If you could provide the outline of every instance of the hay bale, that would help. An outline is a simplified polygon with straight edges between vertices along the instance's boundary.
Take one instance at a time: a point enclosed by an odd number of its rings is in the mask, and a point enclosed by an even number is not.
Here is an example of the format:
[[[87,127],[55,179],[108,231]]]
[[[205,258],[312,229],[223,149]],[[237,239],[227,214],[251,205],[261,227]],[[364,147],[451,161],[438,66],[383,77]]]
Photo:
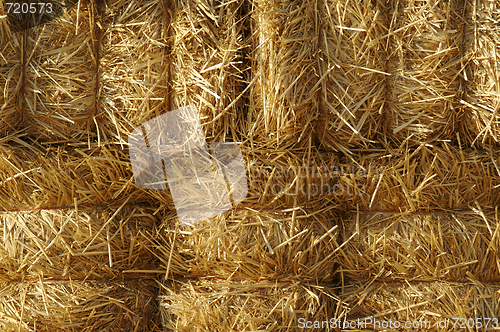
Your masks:
[[[1,54],[0,59],[0,138],[0,144],[2,144],[7,135],[16,133],[20,128],[20,123],[22,120],[24,98],[23,91],[24,87],[23,85],[22,74],[24,69],[23,56],[22,56],[26,38],[26,34],[12,34],[4,18],[0,18],[0,45],[2,45],[0,49]],[[0,8],[0,17],[3,15]]]
[[[162,3],[151,1],[115,1],[105,5],[92,2],[78,4],[60,18],[35,28],[32,37],[34,44],[28,68],[27,109],[27,122],[33,129],[30,134],[37,140],[46,144],[60,144],[65,143],[78,146],[90,146],[94,141],[101,145],[113,143],[124,145],[130,132],[149,117],[163,113],[166,109],[164,99],[167,89],[166,76],[165,36],[164,26],[167,20]]]
[[[499,221],[497,211],[485,211],[476,207],[472,210],[461,212],[440,212],[407,214],[403,213],[353,213],[350,219],[345,221],[344,236],[350,240],[338,252],[334,259],[339,263],[338,276],[343,280],[368,280],[372,278],[383,279],[389,278],[401,281],[412,279],[421,280],[464,281],[472,271],[476,279],[494,281],[500,280],[500,267],[497,263],[497,253],[499,249],[499,242],[496,236]]]
[[[309,145],[314,139],[314,127],[320,113],[317,98],[320,86],[316,84],[318,80],[317,67],[318,38],[316,29],[319,23],[315,3],[311,1],[287,1],[277,2],[262,0],[252,1],[251,21],[251,71],[248,112],[245,120],[243,133],[250,139],[252,147],[260,145],[269,148],[300,148]]]
[[[248,196],[243,203],[256,204],[269,208],[282,205],[293,206],[293,204],[314,206],[328,201],[344,209],[391,209],[412,211],[431,208],[452,209],[468,208],[469,202],[476,200],[483,206],[492,206],[500,202],[498,167],[500,160],[489,151],[466,149],[445,144],[441,147],[422,146],[414,150],[383,152],[359,153],[349,158],[313,151],[309,153],[294,155],[284,150],[255,153],[242,145],[243,157],[247,166]],[[0,184],[0,207],[5,210],[22,209],[28,207],[57,207],[74,205],[75,199],[78,205],[92,206],[106,204],[119,205],[124,202],[136,204],[146,203],[174,210],[174,204],[168,190],[140,188],[135,182],[130,165],[128,152],[117,147],[85,149],[69,149],[65,152],[54,149],[38,149],[22,141],[23,145],[13,146],[10,150],[0,151]]]
[[[500,313],[499,304],[500,287],[495,284],[483,284],[479,282],[461,283],[434,282],[430,283],[374,283],[369,286],[358,283],[354,283],[346,289],[344,300],[351,309],[345,318],[346,322],[356,322],[351,326],[360,330],[427,331],[454,331],[461,330],[478,331],[483,330],[488,323],[488,330],[495,330],[499,327],[498,317]],[[367,322],[371,324],[357,325],[358,322]],[[405,326],[406,322],[413,325]]]
[[[108,148],[104,146],[100,148],[96,146],[89,149],[68,148],[67,150],[39,147],[22,141],[23,145],[13,143],[10,148],[0,151],[0,207],[4,210],[13,210],[31,208],[40,208],[70,206],[78,205],[85,206],[113,205],[118,206],[125,202],[132,204],[140,204],[144,203],[155,205],[164,204],[166,208],[174,206],[171,197],[162,190],[148,190],[138,187],[134,181],[128,151],[112,146]]]
[[[395,140],[401,142],[406,140],[413,145],[424,143],[435,143],[441,140],[455,140],[460,111],[457,95],[459,93],[461,65],[462,29],[463,20],[461,0],[456,0],[444,2],[404,0],[391,3],[389,32],[378,38],[389,38],[388,42],[390,53],[388,63],[388,71],[391,75],[388,79],[389,92],[387,98],[388,111],[391,119],[390,127]]]
[[[156,237],[158,257],[161,262],[162,269],[166,270],[173,275],[179,275],[185,277],[200,277],[213,276],[237,280],[272,280],[282,278],[304,282],[331,282],[336,262],[331,258],[338,249],[338,227],[339,215],[330,207],[326,206],[305,210],[299,207],[261,210],[257,206],[238,208],[193,226],[185,227],[179,230],[175,227],[175,214],[166,215]]]
[[[378,1],[357,1],[341,2],[334,0],[329,0],[320,8],[321,22],[321,34],[319,38],[320,49],[319,78],[317,83],[321,84],[321,92],[318,96],[321,110],[317,132],[319,144],[344,153],[350,153],[351,148],[367,147],[371,143],[384,140],[381,136],[384,130],[383,110],[385,106],[386,80],[391,76],[386,71],[386,50],[385,40],[380,38],[386,33],[386,8]]]
[[[25,116],[23,125],[29,128],[29,134],[36,140],[46,143],[88,142],[94,140],[97,135],[90,129],[94,125],[92,117],[93,113],[96,60],[92,32],[95,19],[92,5],[86,5],[82,4],[63,14],[60,19],[54,20],[28,31],[33,46],[27,52],[25,104],[23,109]]]
[[[302,329],[297,329],[300,319],[322,321],[329,319],[335,311],[338,300],[330,288],[299,283],[279,282],[238,282],[218,281],[208,280],[167,283],[162,287],[159,297],[160,307],[164,331],[294,331],[298,331]],[[321,328],[314,328],[310,331],[326,331]]]
[[[409,211],[436,209],[467,209],[470,203],[476,200],[483,206],[494,206],[499,203],[498,186],[500,180],[498,167],[500,160],[489,151],[466,149],[449,145],[445,142],[441,147],[435,146],[429,147],[421,145],[419,148],[405,151],[377,152],[366,154],[361,153],[352,159],[351,167],[352,171],[342,178],[346,187],[350,182],[352,187],[360,186],[359,195],[350,194],[346,191],[341,195],[331,195],[332,201],[344,203],[349,210],[363,209],[382,210]],[[374,170],[371,173],[363,170]]]
[[[103,144],[110,143],[119,144],[123,148],[126,144],[128,136],[135,128],[149,119],[168,111],[168,72],[167,31],[169,20],[164,3],[160,1],[144,0],[132,1],[114,0],[102,4],[102,15],[99,21],[102,27],[96,27],[96,35],[99,53],[98,81],[96,83],[96,93],[97,103],[95,117],[98,140]]]
[[[27,282],[3,283],[0,287],[0,326],[3,331],[43,332],[62,331],[128,331],[132,332],[149,331],[149,327],[156,321],[157,308],[154,299],[158,291],[153,282],[144,280],[128,280],[121,282],[60,280],[56,281],[49,281],[40,280]]]
[[[432,209],[463,209],[476,200],[483,206],[494,206],[500,202],[498,192],[500,159],[494,156],[493,151],[468,149],[453,146],[446,143],[441,146],[422,146],[416,149],[382,151],[378,150],[366,151],[347,156],[312,150],[311,153],[290,153],[284,152],[255,154],[249,153],[247,168],[249,188],[247,202],[268,207],[284,204],[290,206],[294,204],[313,206],[319,202],[328,202],[339,208],[346,210],[381,210],[412,211]]]
[[[242,18],[242,7],[244,3],[224,0],[210,1],[203,0],[195,2],[173,1],[170,8],[172,16],[168,59],[169,81],[172,87],[170,110],[191,105],[200,111],[200,120],[208,142],[215,141],[239,141],[239,121],[243,121],[242,116],[244,104],[243,93],[244,86],[242,50],[244,46],[243,35],[243,30],[246,19]]]
[[[304,205],[313,206],[320,204],[321,200],[330,195],[335,191],[339,192],[344,189],[339,186],[337,181],[342,172],[341,158],[336,154],[321,153],[315,148],[305,153],[293,153],[288,150],[267,150],[251,149],[243,144],[242,151],[246,159],[248,194],[243,203],[256,204],[265,208],[284,206]]]
[[[156,220],[149,208],[126,206],[121,209],[116,208],[47,210],[38,210],[0,213],[0,236],[3,240],[0,244],[0,278],[9,280],[36,279],[41,276],[47,279],[69,278],[74,279],[119,279],[132,276],[126,270],[155,270],[156,262],[149,240],[152,235]]]
[[[466,92],[462,101],[466,112],[466,118],[464,129],[468,137],[468,141],[473,145],[489,146],[500,143],[500,117],[499,113],[500,103],[500,86],[499,81],[500,59],[500,27],[498,23],[500,19],[500,6],[496,1],[480,0],[475,2],[467,1],[467,24],[465,45],[467,45],[465,58],[468,64],[464,73]]]

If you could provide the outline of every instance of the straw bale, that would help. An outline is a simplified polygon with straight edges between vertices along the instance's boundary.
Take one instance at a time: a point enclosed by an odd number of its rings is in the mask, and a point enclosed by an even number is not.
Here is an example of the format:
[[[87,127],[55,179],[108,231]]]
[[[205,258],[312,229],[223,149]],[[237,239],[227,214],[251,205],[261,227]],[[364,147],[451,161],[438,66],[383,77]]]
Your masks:
[[[119,205],[123,203],[134,204],[147,203],[153,206],[163,204],[167,207],[173,207],[172,199],[165,190],[148,190],[138,187],[133,178],[128,151],[112,146],[108,148],[104,146],[100,148],[95,146],[90,149],[69,148],[65,151],[60,148],[44,148],[21,141],[25,145],[13,144],[7,149],[0,150],[0,208],[4,210],[69,206],[80,205],[88,206],[105,205]]]
[[[498,319],[500,312],[499,298],[500,294],[500,287],[496,284],[484,284],[476,281],[465,284],[461,283],[440,282],[424,283],[375,283],[367,285],[358,282],[351,284],[345,291],[343,301],[351,308],[345,320],[350,322],[357,321],[365,322],[371,318],[372,322],[377,321],[377,325],[363,325],[358,331],[378,331],[382,330],[399,331],[483,331],[487,323],[489,330],[497,330],[500,325]],[[405,327],[406,322],[416,325]],[[396,321],[401,324],[398,329]],[[393,326],[388,326],[390,320]]]
[[[338,300],[330,288],[299,283],[277,282],[229,282],[210,279],[194,281],[167,283],[161,288],[159,297],[160,309],[164,331],[193,331],[303,331],[297,327],[300,319],[322,321],[329,319],[334,314]],[[326,331],[321,328],[312,328],[307,331]]]
[[[415,210],[432,208],[453,209],[467,208],[475,199],[483,206],[494,206],[500,202],[500,172],[498,168],[500,161],[493,151],[464,149],[446,143],[441,146],[421,146],[416,149],[401,151],[373,151],[369,153],[359,153],[350,157],[316,151],[300,154],[284,150],[266,151],[253,150],[242,145],[242,152],[247,170],[248,196],[242,203],[269,208],[285,205],[289,206],[316,205],[328,202],[345,210],[366,209],[380,209]],[[44,149],[20,140],[23,144],[0,150],[0,207],[5,210],[22,209],[28,207],[53,207],[74,205],[76,199],[78,205],[92,206],[106,204],[119,205],[125,202],[132,204],[147,203],[169,209],[175,209],[169,190],[139,188],[133,178],[128,151],[118,147],[83,149],[73,148],[66,151],[52,148]]]
[[[387,97],[388,113],[391,119],[390,127],[395,140],[402,142],[408,140],[410,144],[431,143],[441,140],[455,140],[461,111],[458,97],[460,84],[462,34],[463,14],[463,0],[444,1],[422,0],[423,1],[404,0],[391,2],[389,32],[378,38],[386,38],[390,52],[388,63],[388,88],[389,92]]]
[[[91,142],[96,142],[100,145],[109,143],[126,144],[129,133],[147,119],[166,111],[164,99],[167,91],[166,74],[167,64],[165,46],[166,33],[165,28],[167,18],[162,1],[119,1],[97,4],[91,1],[80,3],[60,18],[38,27],[34,31],[32,39],[36,45],[31,56],[28,75],[28,122],[33,128],[31,135],[45,144],[56,143],[70,143],[90,146]]]
[[[40,25],[28,33],[32,46],[27,52],[26,79],[26,102],[24,106],[25,119],[23,126],[29,128],[30,135],[36,139],[43,142],[63,143],[94,140],[97,136],[91,129],[94,124],[92,119],[95,94],[96,79],[95,74],[96,63],[93,27],[95,19],[92,5],[81,4],[63,15],[59,19]]]
[[[102,16],[99,21],[103,28],[96,28],[96,33],[99,45],[99,79],[96,94],[98,100],[95,116],[97,138],[100,143],[114,142],[123,148],[127,141],[128,135],[138,126],[151,118],[164,113],[168,111],[166,97],[168,97],[168,67],[167,30],[169,22],[164,1],[140,0],[133,1],[115,0],[104,2],[102,6]]]
[[[318,139],[321,144],[337,151],[347,152],[352,147],[366,146],[375,140],[381,141],[380,134],[384,133],[384,120],[382,116],[386,93],[386,80],[391,76],[386,71],[386,48],[385,40],[379,38],[386,33],[386,8],[378,1],[345,1],[328,0],[321,9],[320,14],[322,18],[323,31],[319,38],[321,50],[319,73],[320,78],[316,84],[321,83],[321,92],[318,97],[320,102],[321,114],[318,125]]]
[[[336,262],[331,259],[339,245],[338,232],[339,215],[330,205],[307,210],[300,207],[295,208],[269,209],[260,210],[258,206],[244,207],[232,210],[223,215],[211,218],[194,226],[188,226],[177,229],[175,223],[175,214],[166,214],[156,237],[156,248],[162,268],[170,275],[188,277],[216,276],[233,280],[287,279],[305,282],[331,282]]]
[[[350,219],[344,221],[344,237],[350,239],[334,258],[339,263],[338,276],[343,280],[367,280],[371,278],[390,278],[402,281],[410,279],[423,280],[462,281],[467,279],[468,273],[472,272],[476,279],[488,281],[500,281],[500,262],[498,258],[500,243],[497,235],[499,227],[498,211],[484,211],[478,206],[473,210],[461,212],[442,212],[405,214],[389,213],[353,213]]]
[[[137,206],[126,206],[121,209],[115,208],[87,208],[56,210],[42,210],[11,212],[0,212],[0,271],[1,279],[17,280],[22,279],[37,279],[39,275],[48,278],[94,279],[99,278],[113,279],[131,276],[127,270],[155,270],[156,260],[153,254],[149,239],[157,221],[150,209]]]
[[[127,280],[122,282],[82,281],[67,280],[51,281],[38,280],[31,282],[4,283],[0,287],[0,326],[5,332],[34,331],[46,332],[61,331],[128,331],[132,332],[149,331],[149,327],[156,321],[158,310],[155,301],[157,290],[153,282],[145,280]]]
[[[22,105],[24,101],[22,80],[23,64],[23,50],[25,46],[26,34],[14,34],[10,31],[5,19],[0,18],[0,113],[0,143],[1,145],[6,135],[15,133],[20,129],[19,125],[22,119]],[[0,17],[3,15],[0,8]]]
[[[242,146],[243,154],[246,158],[248,194],[244,203],[253,204],[268,208],[284,205],[288,206],[308,204],[313,205],[333,192],[339,192],[345,189],[338,185],[339,176],[347,169],[345,164],[341,163],[341,158],[339,154],[330,154],[322,153],[314,148],[305,153],[292,152],[288,150],[267,150],[252,149],[247,146]],[[353,192],[354,188],[347,188]]]
[[[464,75],[466,91],[463,102],[466,113],[466,119],[464,127],[470,141],[474,144],[488,145],[500,143],[500,117],[499,113],[500,105],[500,81],[499,77],[500,67],[500,5],[497,1],[479,0],[473,2],[467,0],[467,24],[465,45],[467,45],[466,54],[467,66]]]
[[[169,55],[169,67],[172,87],[171,96],[171,109],[177,109],[191,104],[200,111],[200,120],[208,142],[215,141],[239,141],[238,129],[242,120],[244,101],[243,96],[244,82],[243,71],[245,70],[242,57],[244,44],[242,31],[247,20],[242,13],[243,2],[223,0],[209,1],[173,1],[171,10],[172,16]]]
[[[359,188],[358,194],[353,194],[346,191],[340,196],[340,191],[331,196],[333,203],[344,202],[348,210],[365,209],[381,210],[388,209],[399,211],[411,211],[433,209],[465,209],[476,200],[483,206],[494,206],[500,203],[499,187],[500,181],[500,174],[498,167],[500,161],[493,151],[464,149],[444,143],[440,146],[426,146],[422,145],[418,148],[404,151],[376,152],[369,154],[360,154],[352,158],[350,171],[344,177],[340,176],[340,180],[344,181],[344,187],[351,182],[351,187]]]
[[[314,127],[319,115],[317,96],[320,86],[316,84],[319,78],[317,72],[318,34],[317,29],[319,24],[316,3],[312,1],[278,1],[254,0],[252,4],[251,17],[251,71],[249,81],[249,103],[243,131],[254,145],[261,145],[267,148],[297,148],[307,146],[314,137]]]
[[[277,150],[277,155],[263,153],[259,155],[248,153],[248,172],[249,193],[246,202],[271,207],[281,204],[292,205],[296,202],[300,205],[304,204],[313,205],[315,201],[328,202],[345,210],[368,209],[379,210],[414,211],[422,209],[456,209],[467,208],[475,199],[483,206],[494,206],[500,202],[499,188],[500,180],[499,160],[493,150],[483,150],[467,149],[445,143],[440,146],[421,146],[417,149],[381,150],[362,151],[352,155],[345,156],[314,150],[310,153],[282,153]]]

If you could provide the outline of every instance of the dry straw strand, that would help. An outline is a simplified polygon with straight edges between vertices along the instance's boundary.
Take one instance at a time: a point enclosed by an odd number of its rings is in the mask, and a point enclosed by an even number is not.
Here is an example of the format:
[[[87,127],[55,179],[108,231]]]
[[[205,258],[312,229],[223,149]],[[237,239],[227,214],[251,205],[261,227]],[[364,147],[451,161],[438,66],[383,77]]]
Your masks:
[[[169,331],[270,331],[298,331],[298,319],[325,321],[330,318],[335,310],[338,299],[329,288],[299,283],[268,282],[264,281],[259,283],[218,281],[213,280],[170,282],[163,285],[159,296],[160,308],[164,327]],[[320,328],[314,328],[310,331],[325,331]]]
[[[461,68],[461,57],[463,13],[461,1],[438,2],[434,1],[409,1],[390,2],[390,31],[380,38],[388,38],[389,51],[388,70],[391,75],[388,79],[388,110],[391,120],[391,132],[396,140],[401,142],[408,140],[411,145],[454,139],[460,114],[460,106],[458,99]]]
[[[155,270],[156,261],[148,240],[157,220],[145,207],[128,206],[121,210],[106,208],[96,209],[80,208],[78,212],[74,209],[7,212],[0,213],[0,224],[2,243],[0,247],[1,262],[0,269],[3,279],[10,280],[33,279],[42,276],[47,279],[69,278],[74,279],[119,279],[131,276],[124,271],[137,270]],[[105,231],[98,233],[104,226],[104,222],[114,215],[116,216],[106,225]]]
[[[321,54],[319,65],[319,73],[321,77],[316,84],[321,84],[321,93],[318,95],[321,109],[321,116],[318,126],[318,137],[320,144],[344,153],[351,153],[350,148],[362,146],[366,147],[376,139],[383,131],[384,122],[382,118],[386,89],[386,81],[391,74],[386,72],[386,53],[384,41],[379,38],[386,32],[385,8],[379,2],[371,1],[326,1],[321,9],[322,23],[319,39]]]
[[[500,67],[500,29],[499,25],[500,15],[500,5],[494,1],[481,0],[479,1],[467,1],[467,25],[465,42],[467,66],[464,74],[467,93],[462,101],[467,115],[466,120],[465,132],[472,144],[484,145],[497,144],[500,140],[499,136],[500,80],[498,72]]]
[[[213,141],[238,141],[241,116],[243,112],[244,67],[243,62],[243,25],[246,21],[242,13],[244,4],[239,2],[222,0],[212,1],[173,1],[172,16],[172,28],[170,40],[171,49],[169,55],[172,90],[172,109],[192,105],[199,111],[201,123],[208,142]]]

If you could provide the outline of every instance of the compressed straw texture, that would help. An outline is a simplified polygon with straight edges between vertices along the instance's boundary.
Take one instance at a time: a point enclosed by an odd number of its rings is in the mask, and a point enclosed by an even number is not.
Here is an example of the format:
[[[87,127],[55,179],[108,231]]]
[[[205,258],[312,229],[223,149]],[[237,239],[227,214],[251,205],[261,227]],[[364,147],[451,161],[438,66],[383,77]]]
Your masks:
[[[331,290],[323,287],[299,283],[269,282],[233,282],[210,280],[167,283],[162,287],[159,297],[161,315],[165,331],[298,331],[297,326],[299,317],[307,319],[324,319],[335,310],[337,299]],[[323,331],[320,329],[311,329],[311,331]]]
[[[500,48],[500,28],[498,22],[500,18],[500,5],[495,1],[479,0],[481,1],[467,1],[467,20],[465,58],[468,64],[464,73],[466,94],[461,101],[464,105],[466,116],[466,131],[472,144],[484,146],[493,144],[497,145],[500,140],[500,119],[498,113],[500,106],[500,81],[499,76],[500,60],[499,56]]]
[[[350,309],[344,320],[349,321],[379,321],[368,325],[362,325],[360,330],[379,330],[390,329],[396,331],[456,331],[460,329],[472,331],[484,329],[488,323],[488,329],[496,329],[499,323],[497,318],[499,313],[498,297],[499,287],[493,284],[483,284],[478,282],[466,284],[446,282],[429,283],[395,284],[376,283],[368,287],[357,283],[346,288],[345,295],[345,301]],[[401,324],[398,329],[395,324],[396,320]],[[390,320],[392,324],[389,328]]]
[[[156,219],[147,208],[127,206],[123,208],[76,209],[6,212],[0,213],[0,227],[2,241],[0,247],[0,264],[1,278],[7,280],[36,279],[41,276],[46,278],[97,279],[118,279],[131,276],[124,271],[131,270],[155,270],[156,262],[149,239],[156,222]]]
[[[41,279],[39,281],[27,282],[3,283],[0,287],[0,313],[2,330],[10,332],[18,331],[27,332],[44,331],[114,331],[147,332],[154,324],[157,310],[154,300],[157,290],[151,281],[129,280],[121,282],[85,281],[45,281]]]
[[[243,111],[243,98],[244,68],[242,62],[243,50],[243,27],[245,20],[241,18],[241,14],[243,3],[234,1],[218,0],[214,1],[199,1],[195,3],[182,1],[173,1],[171,7],[172,17],[169,64],[172,88],[171,95],[171,109],[177,109],[184,106],[192,105],[200,111],[200,119],[207,141],[239,141],[239,129]]]
[[[316,73],[318,44],[316,28],[318,23],[318,17],[315,12],[315,4],[311,1],[274,2],[259,0],[252,2],[251,21],[252,46],[251,61],[251,76],[249,96],[249,103],[244,132],[253,144],[268,147],[278,147],[282,148],[307,146],[314,138],[314,127],[319,115],[317,96],[319,88],[316,84],[318,78]]]
[[[391,119],[390,128],[395,140],[402,142],[408,139],[410,144],[430,143],[445,140],[455,139],[455,133],[458,129],[457,121],[460,115],[460,106],[458,102],[462,65],[460,59],[463,36],[463,4],[461,0],[444,2],[426,1],[391,1],[389,7],[390,14],[389,33],[379,37],[388,38],[389,53],[388,70],[391,75],[388,79],[387,111]]]
[[[403,281],[409,279],[421,280],[466,281],[472,271],[475,278],[480,280],[495,281],[500,280],[500,266],[496,255],[499,243],[497,238],[498,220],[498,211],[485,210],[478,205],[471,210],[463,212],[439,212],[412,214],[382,213],[353,213],[350,219],[346,221],[345,235],[349,240],[334,258],[339,263],[338,276],[346,280],[367,280],[371,278],[389,278]]]
[[[185,227],[180,230],[174,229],[175,219],[168,215],[164,218],[163,223],[157,238],[158,244],[157,249],[162,268],[175,275],[201,277],[215,275],[219,277],[240,280],[279,279],[300,280],[304,282],[329,282],[332,278],[336,262],[331,259],[338,248],[338,225],[340,216],[330,208],[306,211],[300,208],[290,209],[270,209],[262,210],[248,207],[237,209],[199,224],[194,227]]]
[[[386,12],[387,8],[379,1],[352,1],[346,2],[334,0],[329,0],[322,5],[320,13],[322,30],[319,39],[321,52],[319,65],[318,82],[321,88],[318,97],[321,111],[317,129],[318,140],[321,145],[345,153],[350,153],[353,147],[368,147],[376,139],[381,140],[380,134],[384,132],[385,121],[383,117],[384,104],[386,93],[386,82],[390,75],[386,71],[386,47],[385,40],[380,37],[385,34]]]

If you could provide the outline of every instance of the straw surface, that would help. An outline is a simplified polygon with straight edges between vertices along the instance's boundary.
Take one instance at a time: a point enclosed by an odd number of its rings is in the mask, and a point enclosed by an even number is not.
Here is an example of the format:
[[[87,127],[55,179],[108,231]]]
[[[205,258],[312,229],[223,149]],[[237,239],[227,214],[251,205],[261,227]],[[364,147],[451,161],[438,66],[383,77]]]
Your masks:
[[[23,58],[22,56],[25,45],[26,34],[12,34],[5,18],[0,18],[0,92],[0,144],[3,144],[7,134],[15,134],[19,129],[19,125],[22,119],[23,101],[24,103],[22,74],[23,70]],[[2,11],[0,8],[0,16],[2,16]]]
[[[465,129],[472,144],[487,146],[500,143],[500,117],[499,113],[500,105],[500,27],[499,23],[500,17],[500,5],[495,1],[480,0],[478,1],[467,1],[467,9],[466,50],[467,69],[464,74],[467,91],[463,101],[467,116]]]
[[[495,330],[499,327],[498,317],[500,313],[498,296],[500,289],[497,285],[474,282],[467,284],[443,282],[429,283],[396,284],[374,283],[369,286],[356,283],[345,292],[345,302],[350,306],[350,311],[345,319],[348,321],[365,322],[367,318],[378,321],[378,325],[365,325],[358,330],[425,331],[482,331],[488,322],[488,330]],[[395,327],[396,321],[400,322],[400,328]],[[387,325],[392,321],[391,328]],[[409,326],[404,326],[409,322]]]
[[[18,280],[23,279],[36,279],[40,276],[47,278],[96,279],[119,279],[132,276],[126,270],[154,270],[157,264],[149,241],[157,220],[148,208],[127,206],[121,209],[115,208],[90,209],[86,208],[75,209],[8,212],[0,212],[0,233],[2,240],[0,247],[0,268],[2,279]]]
[[[157,249],[162,268],[172,274],[187,277],[203,277],[213,275],[218,277],[239,280],[281,279],[298,280],[305,282],[331,282],[336,262],[331,258],[338,247],[338,224],[340,216],[330,207],[305,210],[298,207],[293,209],[259,210],[259,206],[239,208],[191,227],[184,227],[176,231],[174,215],[166,215],[157,238],[158,244]]]
[[[380,152],[369,154],[361,154],[353,160],[362,167],[357,168],[358,174],[350,174],[340,179],[346,182],[357,183],[352,187],[357,187],[360,182],[359,195],[349,195],[346,190],[343,195],[334,195],[334,201],[347,202],[348,209],[354,210],[358,207],[362,209],[390,209],[400,211],[413,211],[421,209],[467,209],[471,203],[476,200],[483,206],[494,206],[499,203],[498,186],[500,179],[500,173],[497,167],[500,161],[492,151],[485,151],[468,149],[457,147],[445,143],[441,146],[428,147],[423,145],[416,149],[401,151]],[[375,172],[363,172],[362,168],[367,170],[371,169]]]
[[[317,36],[318,20],[315,3],[311,1],[287,1],[277,2],[262,0],[252,1],[251,21],[252,35],[251,71],[248,112],[244,132],[255,146],[261,145],[267,148],[286,148],[307,146],[314,137],[314,125],[318,119],[319,111],[317,96],[319,91],[317,67],[318,40]]]
[[[321,50],[319,65],[319,78],[315,84],[320,84],[321,90],[319,97],[321,112],[318,125],[318,144],[347,154],[352,147],[366,147],[375,140],[383,140],[384,125],[383,112],[385,104],[386,86],[386,80],[391,78],[386,71],[386,47],[385,40],[380,37],[386,33],[386,8],[378,1],[343,1],[332,0],[326,1],[320,12],[322,32],[318,37]]]
[[[33,208],[70,206],[79,205],[92,206],[109,204],[118,206],[125,202],[132,204],[147,203],[153,205],[163,204],[167,207],[173,207],[172,199],[167,190],[146,190],[137,186],[133,177],[128,151],[116,147],[83,149],[73,148],[67,150],[50,148],[48,149],[22,141],[23,145],[16,144],[7,149],[0,151],[0,198],[0,207],[4,210],[11,210]]]
[[[298,319],[322,321],[329,318],[335,311],[338,299],[328,288],[300,283],[260,282],[233,282],[209,280],[166,283],[161,289],[159,299],[164,331],[229,331],[299,331],[304,329],[297,328]],[[326,331],[323,329],[313,328],[308,331]]]
[[[91,30],[95,20],[92,6],[81,5],[66,13],[61,18],[39,26],[29,31],[29,37],[33,45],[26,52],[26,103],[24,107],[25,119],[23,126],[29,128],[29,134],[38,141],[48,143],[60,143],[86,141],[93,140],[96,135],[91,129],[93,110],[95,81],[94,70],[97,66]]]
[[[238,130],[242,116],[243,108],[243,73],[244,69],[242,56],[243,40],[243,24],[247,21],[241,14],[243,4],[239,2],[223,0],[211,1],[202,0],[189,2],[181,1],[173,1],[171,10],[172,16],[169,66],[172,87],[171,104],[171,109],[192,105],[200,112],[200,120],[208,142],[215,141],[239,141]]]
[[[389,90],[387,101],[388,111],[391,121],[391,131],[395,140],[401,142],[408,140],[410,144],[431,143],[445,139],[455,139],[460,113],[457,95],[459,91],[461,66],[461,58],[463,11],[462,1],[458,0],[443,2],[429,0],[417,1],[390,1],[390,14],[389,31],[383,37],[389,48],[388,72],[392,75],[388,78]]]
[[[343,280],[368,280],[372,278],[407,280],[421,280],[462,281],[467,280],[469,272],[476,278],[485,281],[500,281],[500,267],[497,260],[497,254],[499,247],[498,232],[499,228],[498,211],[484,211],[479,207],[473,207],[474,210],[463,212],[436,212],[428,214],[355,213],[345,223],[345,235],[349,240],[338,252],[335,258],[339,263],[338,276]]]
[[[170,20],[163,2],[150,0],[142,1],[130,1],[116,0],[103,3],[101,7],[102,16],[100,20],[103,29],[96,27],[96,33],[99,41],[100,59],[96,95],[97,101],[95,117],[98,140],[103,144],[111,142],[124,147],[131,131],[147,120],[168,111],[168,104],[165,98],[168,97],[168,66],[167,33]]]
[[[32,282],[4,283],[0,286],[0,326],[3,331],[13,332],[17,331],[30,332],[38,331],[42,332],[63,331],[115,331],[146,332],[156,319],[157,308],[154,300],[157,293],[154,283],[144,280],[119,282],[75,281],[45,281],[40,280]]]
[[[268,207],[280,203],[291,205],[295,203],[316,205],[315,200],[326,202],[346,210],[366,209],[408,211],[415,211],[421,209],[459,209],[468,208],[470,204],[476,200],[483,206],[493,206],[499,203],[500,161],[493,150],[480,150],[470,149],[445,143],[439,146],[421,146],[415,149],[409,149],[405,146],[395,149],[363,151],[346,157],[339,154],[326,153],[312,149],[310,153],[300,154],[278,153],[249,154],[248,164],[249,190],[248,202],[263,204]]]

